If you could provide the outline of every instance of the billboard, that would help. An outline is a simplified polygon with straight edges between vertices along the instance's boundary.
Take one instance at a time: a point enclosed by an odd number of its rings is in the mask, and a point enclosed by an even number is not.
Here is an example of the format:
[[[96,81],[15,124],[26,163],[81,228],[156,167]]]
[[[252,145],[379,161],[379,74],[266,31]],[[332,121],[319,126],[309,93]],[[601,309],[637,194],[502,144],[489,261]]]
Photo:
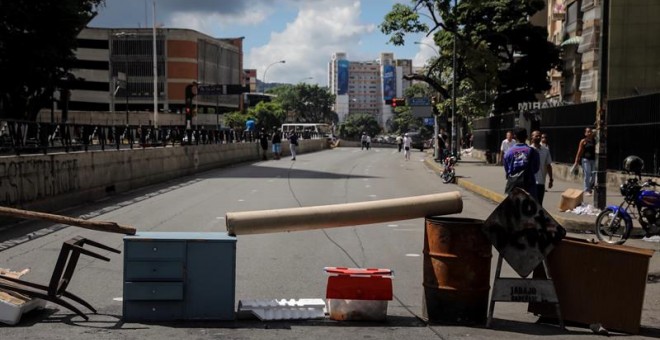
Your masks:
[[[391,65],[383,65],[383,100],[390,100],[396,96],[396,85],[395,70],[395,66]]]
[[[347,94],[348,90],[349,68],[349,60],[337,60],[337,78],[338,76],[337,83],[337,94],[340,95]]]

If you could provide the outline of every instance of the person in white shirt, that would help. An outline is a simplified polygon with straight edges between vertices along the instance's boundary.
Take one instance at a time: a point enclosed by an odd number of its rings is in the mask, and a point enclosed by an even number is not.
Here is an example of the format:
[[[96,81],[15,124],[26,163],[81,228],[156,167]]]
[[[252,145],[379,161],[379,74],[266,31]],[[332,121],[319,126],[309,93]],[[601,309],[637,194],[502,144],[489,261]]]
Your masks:
[[[512,146],[516,144],[516,142],[513,138],[513,134],[512,131],[507,131],[506,134],[506,138],[502,141],[500,149],[500,157],[498,163],[498,164],[502,164],[502,162],[506,153]]]
[[[533,131],[531,135],[532,147],[538,151],[540,160],[539,169],[535,174],[537,188],[536,193],[538,202],[542,205],[545,191],[545,180],[547,174],[549,178],[548,188],[553,188],[553,174],[551,165],[552,161],[549,149],[541,144],[541,137],[542,135],[540,131]]]
[[[410,160],[410,152],[412,140],[406,132],[404,135],[403,142],[404,152],[404,156],[406,160]]]

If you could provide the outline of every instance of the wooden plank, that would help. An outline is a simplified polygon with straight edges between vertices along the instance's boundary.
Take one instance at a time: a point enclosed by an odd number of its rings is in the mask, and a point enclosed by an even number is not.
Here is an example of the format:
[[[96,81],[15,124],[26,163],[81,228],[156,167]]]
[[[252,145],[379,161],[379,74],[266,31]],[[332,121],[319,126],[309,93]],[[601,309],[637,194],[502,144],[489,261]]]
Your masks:
[[[98,221],[92,221],[74,218],[58,215],[46,213],[24,210],[0,206],[0,215],[3,215],[28,219],[38,219],[52,222],[65,224],[98,231],[118,233],[130,235],[134,235],[136,231],[135,227],[121,225],[114,222]]]

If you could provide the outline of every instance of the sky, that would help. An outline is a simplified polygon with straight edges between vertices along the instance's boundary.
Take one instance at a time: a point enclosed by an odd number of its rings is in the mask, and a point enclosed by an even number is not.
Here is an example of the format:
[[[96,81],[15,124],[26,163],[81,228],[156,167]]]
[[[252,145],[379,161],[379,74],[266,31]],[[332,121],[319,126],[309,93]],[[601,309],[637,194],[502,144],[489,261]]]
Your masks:
[[[395,3],[408,3],[408,0],[190,0],[156,0],[156,24],[163,27],[192,29],[216,38],[244,37],[244,69],[257,69],[257,78],[263,81],[264,71],[268,68],[265,80],[269,83],[275,82],[296,84],[302,82],[327,86],[327,66],[333,52],[345,52],[350,61],[365,61],[377,59],[381,52],[392,52],[397,59],[413,59],[413,66],[423,66],[427,59],[435,55],[436,51],[427,45],[433,45],[432,40],[421,34],[407,36],[405,46],[395,46],[388,42],[389,37],[382,33],[378,27]],[[98,15],[88,26],[110,28],[152,27],[154,0],[106,0],[105,7],[101,7]],[[284,64],[277,64],[281,60],[285,60]]]

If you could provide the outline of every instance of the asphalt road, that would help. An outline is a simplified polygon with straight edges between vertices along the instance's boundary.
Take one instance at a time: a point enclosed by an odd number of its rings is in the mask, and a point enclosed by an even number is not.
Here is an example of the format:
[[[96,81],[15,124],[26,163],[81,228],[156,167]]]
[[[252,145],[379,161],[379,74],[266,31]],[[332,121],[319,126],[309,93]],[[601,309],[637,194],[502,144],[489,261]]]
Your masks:
[[[447,325],[427,325],[422,320],[424,218],[378,224],[298,232],[238,236],[237,245],[236,282],[236,305],[240,299],[277,299],[325,298],[327,276],[322,269],[327,266],[390,268],[394,270],[394,300],[389,303],[387,322],[338,322],[327,320],[299,321],[273,321],[241,320],[221,322],[125,323],[121,320],[123,257],[109,252],[101,252],[112,259],[108,262],[82,257],[68,290],[90,302],[100,312],[86,321],[64,308],[51,304],[44,310],[25,315],[17,326],[0,326],[0,339],[159,339],[169,338],[221,339],[309,339],[330,338],[359,339],[445,339],[468,338],[482,339],[573,338],[598,338],[587,329],[576,327],[561,330],[556,326],[536,323],[538,318],[526,312],[527,304],[497,303],[494,327]],[[62,214],[133,225],[140,231],[225,231],[224,213],[231,212],[358,202],[460,190],[464,203],[464,211],[456,216],[484,219],[496,208],[494,204],[456,186],[443,184],[437,175],[424,165],[425,153],[414,151],[411,161],[405,161],[402,154],[388,148],[361,151],[357,148],[340,148],[316,153],[298,155],[296,162],[285,158],[224,168],[115,196],[109,199],[70,209]],[[123,251],[122,235],[98,232],[74,227],[31,222],[0,229],[0,267],[32,270],[23,278],[35,282],[48,282],[62,242],[79,235]],[[647,284],[643,336],[660,337],[660,312],[658,284]],[[660,262],[657,255],[652,259],[652,269],[660,272]],[[514,277],[514,272],[506,266],[503,275]],[[494,273],[495,255],[491,277]]]

